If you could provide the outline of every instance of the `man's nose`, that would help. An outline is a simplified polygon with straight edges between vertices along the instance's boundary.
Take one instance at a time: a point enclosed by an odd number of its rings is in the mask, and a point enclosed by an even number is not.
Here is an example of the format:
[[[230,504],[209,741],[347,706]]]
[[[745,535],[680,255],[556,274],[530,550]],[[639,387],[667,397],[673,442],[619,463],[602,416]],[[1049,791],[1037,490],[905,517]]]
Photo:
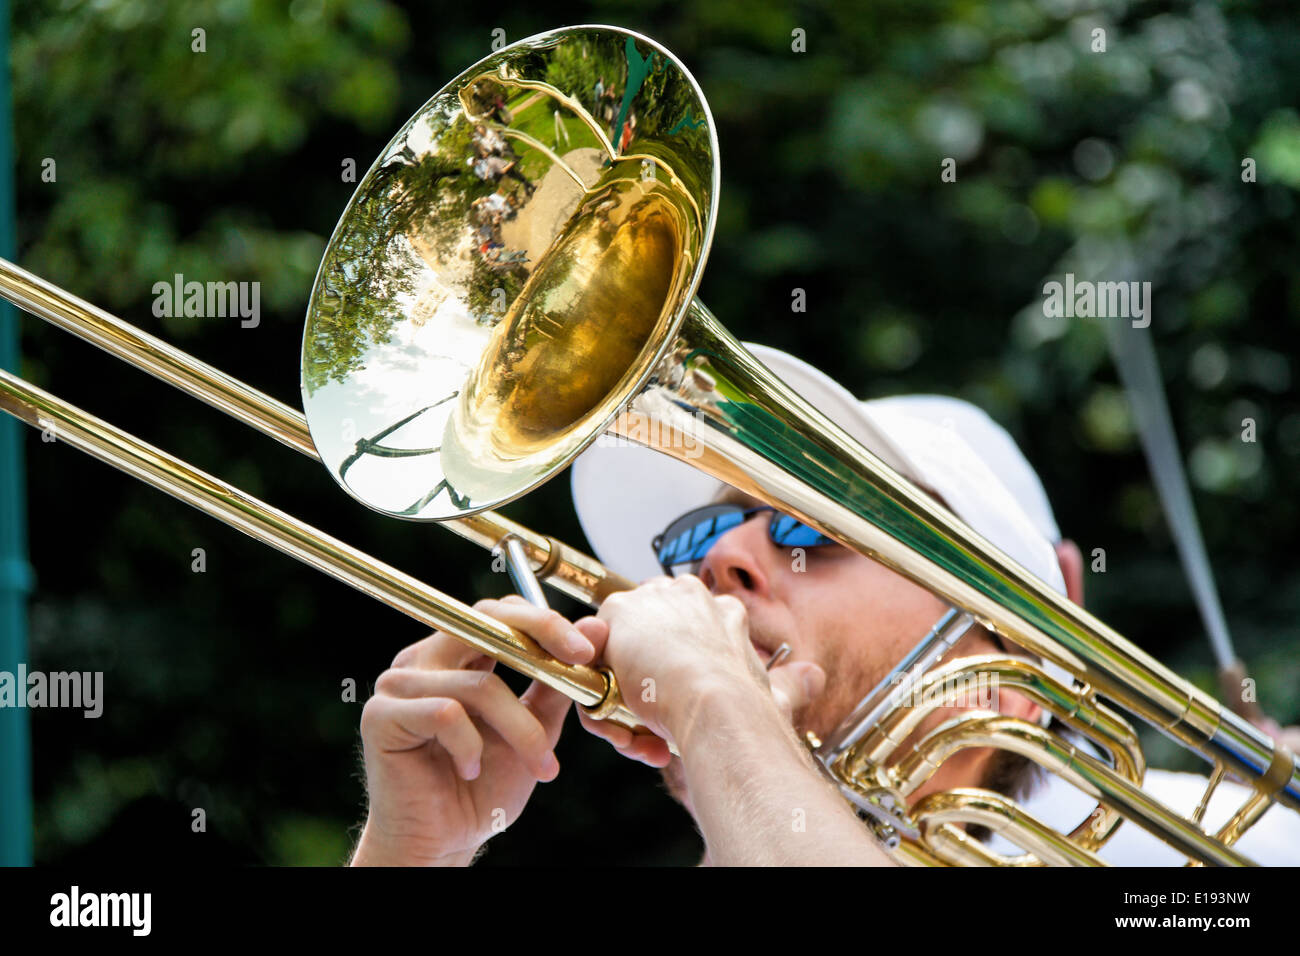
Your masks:
[[[745,591],[761,596],[767,596],[772,572],[769,559],[777,550],[768,538],[767,523],[771,514],[762,511],[720,537],[701,562],[699,578],[715,595]]]

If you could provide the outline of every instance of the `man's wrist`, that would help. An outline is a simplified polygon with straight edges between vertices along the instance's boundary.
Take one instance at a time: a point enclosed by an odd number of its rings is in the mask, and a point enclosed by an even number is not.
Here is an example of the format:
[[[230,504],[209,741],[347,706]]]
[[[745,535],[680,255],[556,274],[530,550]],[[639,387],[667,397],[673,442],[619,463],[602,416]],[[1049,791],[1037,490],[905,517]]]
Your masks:
[[[682,754],[694,748],[700,739],[709,735],[711,731],[723,726],[747,725],[753,722],[774,719],[780,728],[785,722],[773,699],[769,689],[746,677],[718,677],[697,686],[684,699],[681,706],[664,715],[663,722]]]
[[[394,866],[465,867],[471,865],[479,848],[443,854],[432,848],[421,848],[418,841],[387,835],[368,819],[349,864],[353,866]]]

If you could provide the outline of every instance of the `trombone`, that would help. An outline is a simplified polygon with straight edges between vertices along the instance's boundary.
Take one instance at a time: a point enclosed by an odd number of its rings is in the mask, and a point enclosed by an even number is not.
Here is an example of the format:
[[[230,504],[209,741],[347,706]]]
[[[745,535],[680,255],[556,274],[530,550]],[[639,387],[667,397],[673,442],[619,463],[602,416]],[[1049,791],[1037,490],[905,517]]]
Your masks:
[[[638,730],[640,722],[622,705],[614,675],[608,669],[566,664],[545,653],[531,638],[334,538],[17,377],[0,368],[0,408],[39,430],[51,429],[59,439],[305,563],[332,576],[431,627],[442,629],[488,656],[569,696],[593,714]],[[302,414],[5,260],[0,259],[0,294],[15,305],[72,333],[312,458],[317,457]],[[521,543],[528,559],[537,563],[536,575],[569,596],[594,606],[611,592],[632,588],[632,584],[571,547],[491,512],[444,523],[463,537],[490,549],[512,540]]]
[[[359,185],[327,246],[308,304],[302,351],[302,415],[8,263],[0,263],[0,295],[319,460],[347,494],[380,513],[409,520],[438,521],[487,548],[513,539],[547,582],[592,605],[631,584],[572,549],[490,512],[549,479],[604,433],[653,447],[765,501],[931,590],[954,609],[898,668],[920,663],[921,708],[871,692],[828,741],[808,740],[818,764],[901,862],[918,865],[1099,865],[1096,851],[1124,819],[1154,834],[1200,865],[1249,865],[1232,844],[1275,802],[1300,812],[1300,770],[1295,755],[1040,581],[862,447],[744,350],[695,296],[712,236],[720,181],[712,116],[696,81],[673,55],[646,37],[614,27],[580,25],[521,40],[472,66],[431,98],[397,133]],[[561,665],[520,634],[6,373],[0,376],[0,407],[40,428],[51,422],[66,441],[568,694],[596,715],[637,727],[609,670]],[[1001,747],[1024,755],[1098,800],[1099,817],[1061,835],[1000,794],[975,788],[913,797],[946,757],[966,747]],[[1229,773],[1245,781],[1253,793],[1215,834],[1157,802],[1140,788],[1145,766],[1133,729],[1109,700],[1208,760],[1215,767],[1204,799]],[[974,675],[992,675],[1030,697],[1105,754],[1105,760],[1038,726],[978,709],[938,727],[909,755],[896,755],[897,743]],[[1071,674],[1068,686],[1034,662],[1005,654],[948,660],[945,652],[975,622]],[[987,825],[1026,851],[1017,857],[998,856],[962,832],[961,824]],[[571,87],[583,72],[621,78],[604,92]]]

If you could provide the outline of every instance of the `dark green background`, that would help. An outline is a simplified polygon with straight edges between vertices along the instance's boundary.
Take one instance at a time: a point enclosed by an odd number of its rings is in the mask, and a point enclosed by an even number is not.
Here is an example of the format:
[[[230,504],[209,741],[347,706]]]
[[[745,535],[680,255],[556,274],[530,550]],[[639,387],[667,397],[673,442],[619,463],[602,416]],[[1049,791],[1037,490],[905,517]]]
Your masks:
[[[395,3],[384,0],[110,0],[100,3],[26,0],[14,11],[13,42],[20,260],[25,266],[295,405],[301,317],[324,242],[354,187],[339,176],[347,156],[363,171],[403,120],[447,80],[487,53],[496,27],[511,40],[567,23],[608,22],[644,31],[674,51],[696,75],[711,103],[723,159],[720,222],[700,296],[738,336],[779,346],[818,364],[863,397],[933,389],[974,399],[1011,430],[1042,474],[1064,533],[1107,553],[1107,573],[1088,575],[1089,604],[1131,639],[1211,690],[1210,658],[1096,321],[1044,321],[1041,286],[1072,255],[1129,249],[1157,288],[1152,329],[1229,622],[1274,717],[1300,719],[1300,580],[1296,559],[1300,407],[1293,379],[1300,289],[1295,208],[1300,181],[1300,26],[1290,5],[1030,2],[777,3],[764,0],[572,5]],[[61,711],[33,711],[38,862],[337,863],[345,858],[363,809],[356,731],[362,704],[340,702],[341,681],[355,678],[362,696],[399,648],[423,635],[421,627],[75,452],[28,435],[32,557],[39,579],[31,610],[33,668],[107,671],[105,716],[95,722]],[[24,319],[24,373],[38,383],[465,599],[504,592],[484,553],[442,530],[378,518],[346,498],[317,466],[33,319]],[[483,863],[694,862],[700,848],[689,819],[664,796],[653,771],[622,761],[572,723],[558,753],[565,771],[492,846]],[[154,319],[151,286],[180,272],[188,279],[261,282],[262,326],[246,331],[236,319]],[[507,514],[582,546],[563,479],[507,509]],[[1191,759],[1157,741],[1152,763],[1190,768]],[[808,313],[791,315],[792,288],[806,289]],[[957,158],[958,182],[940,182],[940,161]],[[191,808],[207,810],[207,833],[190,832]],[[207,573],[190,572],[192,548],[207,549]],[[190,52],[192,28],[207,30],[207,53]],[[1107,30],[1107,52],[1090,51],[1092,27]],[[1258,183],[1241,182],[1242,158],[1257,161]],[[41,182],[43,158],[57,160],[57,183]],[[806,30],[807,53],[791,52],[792,29]],[[1257,443],[1240,441],[1245,417],[1257,421]]]

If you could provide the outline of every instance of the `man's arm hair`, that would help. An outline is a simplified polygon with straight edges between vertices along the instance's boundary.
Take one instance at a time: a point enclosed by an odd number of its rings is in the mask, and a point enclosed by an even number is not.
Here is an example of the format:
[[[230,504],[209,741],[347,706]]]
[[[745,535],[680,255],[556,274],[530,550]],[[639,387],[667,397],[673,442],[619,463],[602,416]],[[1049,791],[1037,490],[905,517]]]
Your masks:
[[[715,865],[743,865],[894,866],[894,862],[819,768],[764,688],[731,687],[703,696],[676,738],[683,760],[692,809],[706,843],[708,860]]]

